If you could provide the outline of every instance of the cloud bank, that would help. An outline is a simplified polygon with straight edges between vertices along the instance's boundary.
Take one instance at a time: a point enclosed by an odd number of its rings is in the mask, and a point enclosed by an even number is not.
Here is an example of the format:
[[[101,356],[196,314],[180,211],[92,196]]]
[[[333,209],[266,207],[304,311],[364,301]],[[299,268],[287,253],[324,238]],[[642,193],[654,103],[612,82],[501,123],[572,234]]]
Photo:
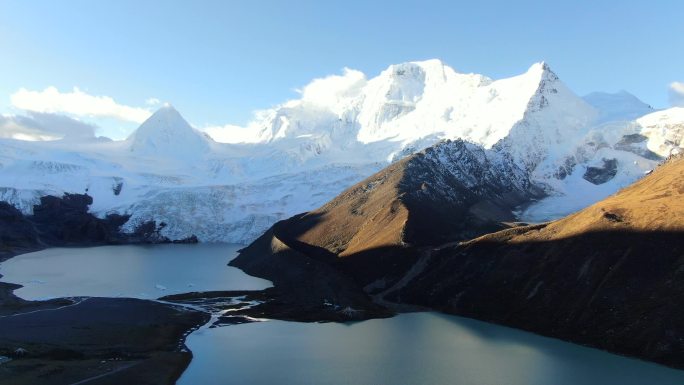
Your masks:
[[[60,139],[71,140],[85,140],[94,138],[96,126],[62,115],[49,113],[33,112],[28,112],[27,115],[0,115],[0,138],[5,138],[21,140],[36,141],[56,140]]]
[[[128,106],[119,104],[112,98],[108,96],[96,96],[85,93],[76,87],[70,92],[60,92],[56,87],[48,87],[41,91],[33,91],[22,88],[10,96],[12,106],[21,109],[33,112],[55,114],[68,114],[79,116],[112,118],[140,124],[150,116],[151,112],[147,109]]]
[[[327,77],[315,79],[299,91],[303,101],[331,108],[339,104],[341,100],[353,97],[359,94],[362,88],[367,82],[366,76],[362,72],[344,67],[342,75],[332,75]]]
[[[672,106],[684,107],[684,82],[674,82],[670,84],[669,91],[669,99]]]

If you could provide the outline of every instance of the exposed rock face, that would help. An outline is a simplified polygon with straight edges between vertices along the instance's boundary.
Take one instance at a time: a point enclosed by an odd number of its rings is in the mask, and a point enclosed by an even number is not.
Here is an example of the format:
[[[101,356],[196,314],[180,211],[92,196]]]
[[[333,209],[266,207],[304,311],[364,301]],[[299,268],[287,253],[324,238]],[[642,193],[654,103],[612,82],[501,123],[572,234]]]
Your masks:
[[[661,156],[650,150],[645,146],[649,138],[643,135],[636,133],[638,134],[632,134],[624,135],[614,146],[615,149],[634,153],[643,157],[647,159],[654,160],[662,160]]]
[[[26,219],[22,213],[13,206],[5,202],[0,202],[0,252],[4,252],[10,249],[30,244],[35,244],[39,241],[37,231],[32,223]]]
[[[605,183],[614,178],[617,173],[617,168],[618,164],[617,159],[603,159],[603,167],[587,167],[587,168],[582,178],[596,185],[599,185]]]
[[[117,235],[118,229],[129,217],[117,215],[110,216],[103,220],[88,213],[88,207],[94,201],[89,195],[75,194],[66,194],[61,198],[50,196],[42,197],[39,205],[34,206],[33,216],[27,218],[36,225],[42,242],[52,245],[66,245],[95,242],[112,242]]]
[[[650,175],[614,196],[570,216],[546,225],[536,225],[501,231],[437,251],[422,272],[390,297],[448,312],[499,323],[684,368],[684,313],[679,309],[678,300],[684,293],[684,159],[679,159],[662,166]]]
[[[18,252],[37,249],[50,246],[79,246],[103,244],[144,243],[167,243],[171,242],[186,243],[197,243],[197,238],[192,236],[185,239],[173,241],[159,234],[164,224],[157,225],[154,221],[147,222],[138,226],[133,234],[121,233],[120,228],[128,220],[130,216],[115,214],[107,215],[104,219],[98,218],[88,212],[88,208],[93,202],[93,198],[86,194],[66,194],[62,197],[48,196],[41,197],[40,204],[34,206],[32,215],[26,216],[7,202],[0,202],[0,257],[12,255]]]

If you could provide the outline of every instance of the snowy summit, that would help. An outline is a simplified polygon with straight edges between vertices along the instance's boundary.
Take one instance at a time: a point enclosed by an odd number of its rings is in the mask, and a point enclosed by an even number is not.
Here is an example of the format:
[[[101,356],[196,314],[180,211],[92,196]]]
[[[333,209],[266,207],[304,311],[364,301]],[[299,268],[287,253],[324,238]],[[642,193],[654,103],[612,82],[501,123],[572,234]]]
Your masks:
[[[6,139],[0,140],[0,198],[28,213],[41,195],[87,192],[95,198],[91,210],[100,216],[113,211],[133,215],[125,229],[132,230],[138,223],[151,219],[165,222],[164,235],[177,240],[195,234],[203,241],[249,242],[278,220],[318,207],[347,187],[370,175],[392,162],[446,139],[462,139],[493,154],[492,159],[514,163],[549,196],[519,213],[521,220],[544,220],[561,216],[611,194],[642,176],[660,160],[681,147],[684,119],[678,108],[656,112],[630,94],[591,94],[582,99],[573,93],[544,62],[534,64],[522,75],[495,80],[482,75],[460,73],[438,60],[393,64],[372,79],[358,71],[345,70],[343,74],[318,79],[303,88],[300,98],[260,112],[255,120],[243,129],[252,132],[255,143],[218,143],[194,128],[169,104],[157,110],[124,142],[99,142],[86,145],[66,141],[28,142]]]

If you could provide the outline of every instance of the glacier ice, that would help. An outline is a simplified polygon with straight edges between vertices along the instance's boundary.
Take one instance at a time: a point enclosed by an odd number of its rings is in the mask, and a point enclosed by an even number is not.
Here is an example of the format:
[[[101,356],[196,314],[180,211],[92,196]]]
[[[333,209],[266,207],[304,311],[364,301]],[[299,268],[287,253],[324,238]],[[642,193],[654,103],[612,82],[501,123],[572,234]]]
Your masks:
[[[629,94],[591,94],[583,98],[576,96],[545,63],[536,63],[521,75],[495,81],[483,75],[459,73],[439,60],[394,64],[371,79],[358,71],[346,69],[343,74],[315,80],[303,89],[300,98],[260,112],[245,130],[253,132],[254,143],[220,143],[192,127],[172,106],[163,106],[124,141],[75,139],[39,142],[0,139],[0,197],[28,214],[41,195],[86,192],[95,198],[90,210],[101,217],[113,211],[133,215],[124,228],[131,231],[137,223],[152,219],[166,224],[161,234],[174,239],[196,234],[201,241],[245,243],[251,241],[276,221],[318,207],[348,187],[392,162],[445,139],[461,139],[505,155],[502,161],[514,162],[547,191],[549,197],[520,210],[521,219],[542,221],[579,209],[629,184],[654,167],[658,160],[681,147],[684,133],[684,108],[655,111]],[[614,178],[596,186],[582,178],[587,168],[600,166],[603,159],[616,159],[618,169]]]

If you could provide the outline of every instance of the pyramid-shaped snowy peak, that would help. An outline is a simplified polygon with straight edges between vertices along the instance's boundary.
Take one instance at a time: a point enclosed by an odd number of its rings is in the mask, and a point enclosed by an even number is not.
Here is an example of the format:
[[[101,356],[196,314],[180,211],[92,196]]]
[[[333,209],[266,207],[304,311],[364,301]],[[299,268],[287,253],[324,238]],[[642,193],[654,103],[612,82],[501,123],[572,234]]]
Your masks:
[[[200,157],[209,150],[209,137],[191,127],[175,108],[168,104],[158,110],[143,123],[128,139],[131,151],[137,155],[154,157],[159,156],[167,156],[180,159],[186,157]]]

